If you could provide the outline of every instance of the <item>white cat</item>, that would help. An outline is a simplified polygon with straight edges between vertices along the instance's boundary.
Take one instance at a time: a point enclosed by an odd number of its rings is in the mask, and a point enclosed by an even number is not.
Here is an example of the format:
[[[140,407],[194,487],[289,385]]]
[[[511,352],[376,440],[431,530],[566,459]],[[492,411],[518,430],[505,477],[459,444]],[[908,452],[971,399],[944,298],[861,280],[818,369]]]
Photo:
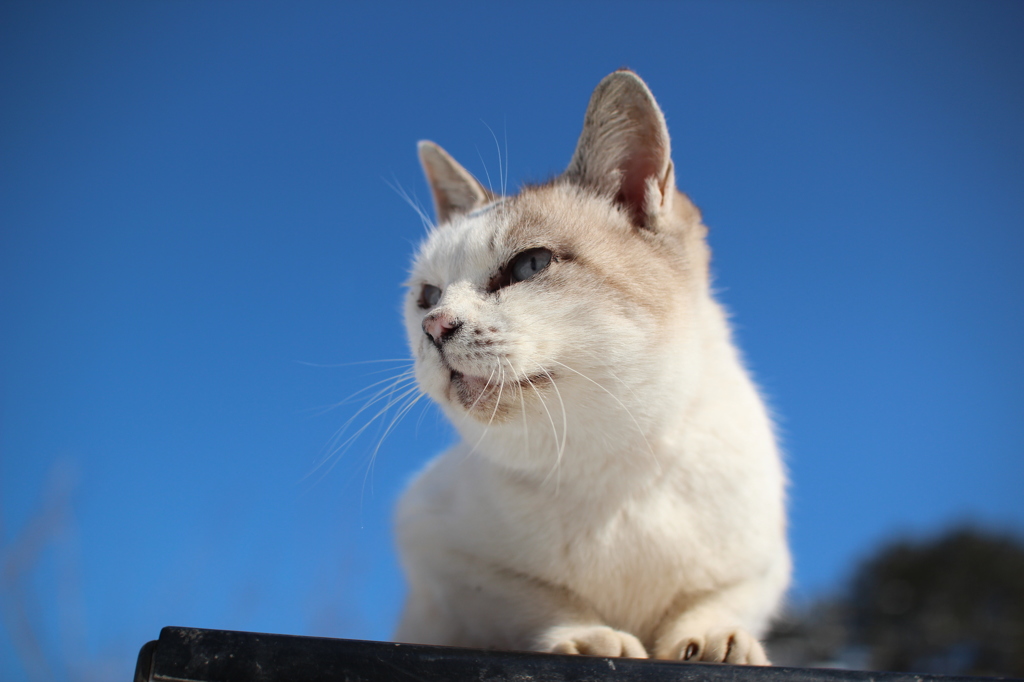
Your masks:
[[[435,199],[438,224],[421,245],[410,276],[404,314],[418,382],[452,420],[464,440],[429,464],[403,496],[397,512],[398,543],[411,590],[394,639],[403,642],[615,656],[767,664],[760,637],[787,586],[791,566],[785,537],[784,474],[765,407],[738,358],[724,313],[709,292],[709,254],[699,210],[676,188],[665,119],[645,83],[629,70],[606,76],[592,95],[578,146],[567,170],[554,180],[505,198],[493,195],[435,143],[420,142],[419,154]]]

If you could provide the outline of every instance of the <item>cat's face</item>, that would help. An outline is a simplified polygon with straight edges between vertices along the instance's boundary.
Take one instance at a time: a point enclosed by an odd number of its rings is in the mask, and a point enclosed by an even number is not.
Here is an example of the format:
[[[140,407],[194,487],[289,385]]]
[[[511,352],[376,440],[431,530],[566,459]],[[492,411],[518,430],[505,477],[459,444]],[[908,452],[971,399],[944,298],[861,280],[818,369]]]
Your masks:
[[[570,184],[528,190],[519,196],[500,200],[433,230],[420,249],[409,280],[405,308],[407,328],[421,386],[440,404],[484,422],[504,422],[546,399],[557,400],[552,384],[569,379],[571,383],[587,382],[577,374],[610,363],[630,374],[630,366],[658,347],[686,307],[687,270],[681,244],[649,232],[638,232],[615,206]]]
[[[657,412],[654,407],[693,369],[693,358],[684,357],[693,343],[700,297],[707,292],[707,254],[698,212],[673,186],[665,132],[664,160],[633,165],[648,174],[638,179],[608,168],[607,149],[586,148],[587,127],[572,168],[549,185],[527,188],[514,197],[495,198],[435,145],[421,144],[421,157],[433,188],[440,221],[418,250],[407,285],[405,319],[419,383],[468,436],[484,425],[506,429],[541,429],[564,441],[570,422],[580,428],[621,428],[618,417],[637,423]],[[633,182],[632,196],[608,191],[610,172],[623,185]],[[629,74],[654,105],[643,83]]]

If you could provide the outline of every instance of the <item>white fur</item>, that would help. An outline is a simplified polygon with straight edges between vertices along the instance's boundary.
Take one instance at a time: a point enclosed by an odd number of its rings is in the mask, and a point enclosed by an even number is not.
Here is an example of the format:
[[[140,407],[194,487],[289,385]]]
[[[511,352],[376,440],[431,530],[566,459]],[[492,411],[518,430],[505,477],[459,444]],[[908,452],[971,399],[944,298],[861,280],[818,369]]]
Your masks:
[[[413,265],[406,305],[407,329],[421,387],[437,401],[458,428],[463,441],[431,462],[404,494],[397,512],[398,541],[411,592],[395,638],[404,642],[766,664],[758,641],[778,604],[790,577],[783,502],[784,475],[766,411],[734,348],[724,314],[709,292],[702,227],[679,207],[688,200],[662,181],[672,174],[664,132],[664,162],[654,169],[639,211],[631,212],[575,176],[524,192],[481,211],[460,204],[424,241]],[[532,279],[489,292],[486,284],[496,270],[524,249],[568,244],[566,255]],[[441,352],[421,327],[428,314],[445,314],[465,325]],[[608,76],[645,106],[657,107],[642,81],[626,71]],[[452,369],[474,379],[475,402],[468,404],[453,392]],[[425,311],[416,304],[424,283],[443,291],[437,306]],[[583,145],[574,159],[606,153]],[[423,164],[455,162],[435,153]],[[591,108],[611,107],[595,93]],[[630,223],[653,215],[647,228]],[[478,209],[494,197],[479,193]],[[659,109],[652,125],[664,126]]]

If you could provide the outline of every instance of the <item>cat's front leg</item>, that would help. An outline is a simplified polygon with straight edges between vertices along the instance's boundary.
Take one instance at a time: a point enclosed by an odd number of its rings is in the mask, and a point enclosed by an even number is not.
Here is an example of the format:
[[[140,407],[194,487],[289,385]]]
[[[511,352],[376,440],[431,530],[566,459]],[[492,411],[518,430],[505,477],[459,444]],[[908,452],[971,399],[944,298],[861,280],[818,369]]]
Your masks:
[[[542,652],[566,654],[576,654],[609,657],[648,658],[648,654],[642,643],[632,634],[603,625],[593,624],[589,625],[562,625],[549,628],[540,637],[536,648]]]
[[[410,577],[411,589],[395,637],[400,642],[493,649],[518,650],[613,657],[648,658],[645,647],[631,634],[608,627],[586,601],[566,587],[557,585],[522,571],[444,546],[443,539],[435,537],[429,543],[415,535],[416,541],[404,546],[407,571]]]

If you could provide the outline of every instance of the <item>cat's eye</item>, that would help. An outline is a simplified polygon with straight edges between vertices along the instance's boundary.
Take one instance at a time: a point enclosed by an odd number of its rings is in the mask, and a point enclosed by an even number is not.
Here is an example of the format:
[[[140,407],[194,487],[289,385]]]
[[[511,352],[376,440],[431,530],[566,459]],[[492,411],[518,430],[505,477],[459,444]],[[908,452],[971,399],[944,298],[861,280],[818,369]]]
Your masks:
[[[552,252],[545,248],[533,248],[519,254],[513,259],[509,272],[510,283],[515,283],[529,279],[547,267],[552,259]]]
[[[418,304],[420,308],[427,309],[432,308],[436,306],[441,296],[441,289],[433,285],[428,284],[424,284],[421,289]]]

